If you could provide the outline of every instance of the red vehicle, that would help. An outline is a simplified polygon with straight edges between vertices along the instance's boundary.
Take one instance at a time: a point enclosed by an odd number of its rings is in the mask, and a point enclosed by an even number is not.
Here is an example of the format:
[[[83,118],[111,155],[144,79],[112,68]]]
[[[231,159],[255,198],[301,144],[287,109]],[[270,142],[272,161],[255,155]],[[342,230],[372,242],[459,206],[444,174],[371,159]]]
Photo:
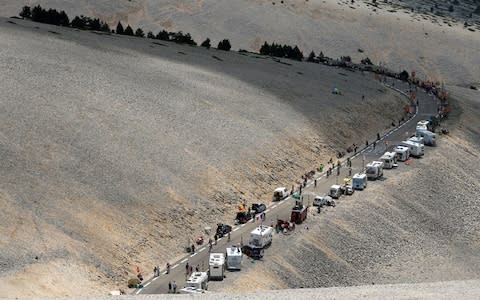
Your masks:
[[[298,224],[302,223],[307,217],[307,207],[304,207],[306,206],[300,204],[293,207],[291,214],[291,222]]]

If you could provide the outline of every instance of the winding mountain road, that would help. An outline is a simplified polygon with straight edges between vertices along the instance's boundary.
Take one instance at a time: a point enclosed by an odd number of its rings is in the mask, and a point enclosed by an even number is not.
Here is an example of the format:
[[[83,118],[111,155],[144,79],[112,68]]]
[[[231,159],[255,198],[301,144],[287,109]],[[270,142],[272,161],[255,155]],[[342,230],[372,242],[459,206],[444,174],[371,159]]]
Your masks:
[[[352,174],[356,173],[361,171],[366,163],[379,158],[385,151],[390,150],[407,138],[415,133],[416,124],[419,120],[427,119],[432,115],[436,114],[438,106],[437,100],[431,95],[426,94],[424,90],[418,89],[417,93],[418,107],[417,111],[413,117],[400,125],[399,127],[393,128],[390,132],[384,133],[382,139],[374,146],[371,144],[351,157],[352,165]],[[177,285],[177,291],[183,287],[187,278],[186,271],[186,264],[192,265],[194,269],[198,265],[201,271],[208,270],[208,265],[209,253],[208,246],[199,247],[194,254],[189,254],[178,261],[171,264],[171,270],[168,275],[163,269],[159,277],[155,277],[145,280],[143,288],[135,290],[134,294],[151,294],[168,293],[168,282],[175,281]],[[313,198],[312,194],[326,194],[332,184],[338,183],[342,183],[344,177],[347,176],[348,170],[345,166],[346,160],[346,156],[342,160],[342,165],[340,175],[336,176],[337,172],[335,169],[332,176],[326,177],[325,172],[320,174],[316,173],[317,184],[315,188],[313,180],[308,182],[303,194],[307,203],[311,204]],[[219,252],[224,253],[227,246],[234,244],[240,244],[242,239],[244,243],[248,243],[249,234],[255,227],[259,225],[259,221],[252,220],[245,224],[233,226],[233,230],[231,234],[231,241],[228,243],[226,237],[219,239],[217,245],[213,246],[212,252]],[[293,198],[289,197],[279,202],[273,202],[269,204],[266,213],[266,219],[263,224],[269,225],[278,219],[289,219],[291,210],[294,204]],[[395,81],[395,87],[402,89],[394,89],[406,96],[405,91],[409,90],[407,85],[399,81]],[[336,205],[341,205],[342,199],[340,198]],[[268,255],[268,248],[264,255]],[[284,186],[290,187],[291,183]],[[306,224],[310,221],[307,217]],[[273,241],[275,244],[275,235]]]

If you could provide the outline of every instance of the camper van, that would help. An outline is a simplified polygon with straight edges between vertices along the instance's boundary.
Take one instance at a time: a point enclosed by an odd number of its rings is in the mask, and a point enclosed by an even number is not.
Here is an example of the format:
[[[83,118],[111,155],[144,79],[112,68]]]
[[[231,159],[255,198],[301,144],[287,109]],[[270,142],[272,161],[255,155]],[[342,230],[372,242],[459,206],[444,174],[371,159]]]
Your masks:
[[[423,139],[425,145],[434,146],[436,145],[436,134],[430,131],[426,130],[421,130],[417,128],[416,132],[416,136]]]
[[[337,199],[341,196],[343,192],[341,186],[339,185],[332,185],[330,188],[329,192],[329,196],[335,199]]]
[[[408,160],[408,159],[410,155],[410,151],[408,147],[402,146],[398,146],[395,148],[395,152],[397,156],[397,161],[404,161]]]
[[[422,129],[429,130],[431,129],[431,125],[432,125],[430,121],[426,120],[419,120],[421,121],[417,122],[417,126],[415,127]]]
[[[226,260],[226,266],[227,270],[241,270],[242,260],[242,256],[243,256],[241,248],[236,246],[231,246],[233,247],[227,247],[226,250],[226,256],[225,254]]]
[[[272,227],[263,225],[260,225],[252,231],[251,230],[249,244],[254,247],[263,248],[264,248],[270,245],[272,241],[273,229]]]
[[[424,155],[424,145],[417,143],[416,143],[409,141],[402,141],[401,145],[409,148],[411,156],[420,157]]]
[[[379,161],[374,161],[372,162],[367,164],[366,167],[366,174],[368,179],[371,180],[377,179],[383,176],[383,162]]]
[[[186,286],[178,291],[182,294],[204,293],[203,292],[208,289],[208,274],[205,272],[193,272],[186,282]]]
[[[353,175],[352,179],[352,183],[353,189],[362,190],[366,188],[367,186],[367,177],[365,173],[357,173]]]
[[[273,201],[279,201],[284,199],[288,197],[288,189],[284,187],[280,187],[276,189],[275,188],[273,195]]]
[[[209,263],[209,279],[212,280],[223,280],[224,278],[225,264],[225,258],[223,253],[212,253],[210,254]]]
[[[380,159],[383,163],[383,168],[388,169],[389,169],[399,166],[395,163],[397,163],[397,159],[396,154],[395,152],[385,152],[380,158]]]
[[[413,136],[409,138],[408,141],[410,141],[421,144],[424,144],[424,140],[423,137]]]

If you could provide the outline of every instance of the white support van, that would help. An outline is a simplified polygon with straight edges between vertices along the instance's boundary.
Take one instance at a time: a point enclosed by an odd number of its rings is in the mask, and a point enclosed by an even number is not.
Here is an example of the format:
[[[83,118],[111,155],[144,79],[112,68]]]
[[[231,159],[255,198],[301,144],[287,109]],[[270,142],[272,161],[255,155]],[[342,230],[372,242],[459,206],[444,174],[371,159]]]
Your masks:
[[[204,293],[208,288],[208,274],[205,272],[193,272],[186,282],[186,284],[184,288],[178,291],[182,294],[187,294]]]
[[[401,144],[403,146],[408,147],[410,151],[410,155],[416,157],[420,157],[424,155],[424,145],[417,143],[416,143],[409,141],[402,141]]]
[[[209,279],[212,280],[223,280],[224,278],[225,264],[225,258],[223,253],[212,253],[210,254],[209,265]]]
[[[426,120],[422,120],[418,122],[417,123],[416,128],[418,129],[432,131],[433,127],[433,125],[431,121]]]
[[[404,161],[408,160],[408,159],[410,155],[410,151],[408,147],[402,146],[397,146],[394,150],[397,156],[397,160],[400,161]]]
[[[272,241],[273,233],[273,228],[269,226],[261,225],[257,227],[252,231],[251,230],[249,244],[253,247],[260,248],[264,248],[270,245]]]
[[[273,195],[273,201],[279,201],[284,199],[288,197],[288,189],[284,187],[280,187],[276,189],[275,188]]]
[[[329,192],[329,196],[335,199],[341,198],[340,197],[343,193],[343,192],[340,185],[332,185],[330,188]]]
[[[241,270],[242,263],[242,259],[243,255],[240,247],[234,246],[230,247],[226,247],[226,266],[227,270]]]
[[[430,131],[426,130],[421,130],[417,128],[416,132],[416,136],[423,139],[425,145],[434,146],[436,145],[436,134]]]
[[[365,173],[357,173],[353,175],[352,180],[352,185],[353,189],[362,190],[366,188],[367,186],[367,177]]]
[[[411,137],[407,140],[409,141],[416,142],[414,143],[424,144],[424,140],[423,137],[414,136],[412,137]]]
[[[383,162],[379,161],[374,161],[372,162],[367,164],[366,167],[366,174],[368,179],[370,180],[374,180],[379,178],[383,176]]]
[[[387,169],[391,169],[395,167],[398,167],[397,162],[396,152],[386,152],[380,157],[380,161],[383,162],[383,168]]]

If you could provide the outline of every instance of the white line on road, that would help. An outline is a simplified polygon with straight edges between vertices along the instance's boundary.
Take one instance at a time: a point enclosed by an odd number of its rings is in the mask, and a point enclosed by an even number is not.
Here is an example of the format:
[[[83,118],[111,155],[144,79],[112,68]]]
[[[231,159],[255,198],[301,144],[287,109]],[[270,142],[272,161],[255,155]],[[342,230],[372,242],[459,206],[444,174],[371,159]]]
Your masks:
[[[139,289],[135,294],[139,294],[142,290],[143,289]]]
[[[146,287],[152,283],[150,282],[149,282],[145,284],[144,287]]]
[[[189,256],[192,257],[196,255],[198,253],[194,253]]]
[[[198,250],[200,251],[197,252],[201,252],[205,250],[207,248],[204,247]]]
[[[161,274],[166,275],[168,273],[165,271]]]
[[[179,263],[183,263],[187,261],[189,259],[187,258],[184,259]]]
[[[274,205],[270,208],[274,209],[278,206],[276,205]]]
[[[239,226],[242,227],[243,227],[247,225],[246,223],[241,225]]]
[[[217,241],[223,240],[221,239],[223,238],[218,238],[218,240]]]
[[[171,269],[174,269],[179,266],[179,264],[175,264],[174,267],[173,265]]]
[[[158,279],[158,277],[154,277],[152,280],[152,282]]]
[[[236,228],[233,230],[234,232],[240,229],[238,226],[237,228]]]
[[[271,210],[269,209],[268,209],[264,212],[267,213]]]

